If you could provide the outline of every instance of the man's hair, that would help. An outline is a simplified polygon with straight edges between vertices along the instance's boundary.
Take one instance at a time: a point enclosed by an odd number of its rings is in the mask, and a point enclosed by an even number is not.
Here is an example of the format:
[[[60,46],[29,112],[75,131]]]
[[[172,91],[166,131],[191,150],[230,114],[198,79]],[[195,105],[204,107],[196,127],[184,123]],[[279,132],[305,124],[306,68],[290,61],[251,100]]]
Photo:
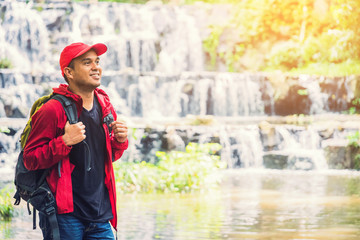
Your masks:
[[[70,68],[74,69],[74,63],[72,59],[68,66]],[[66,76],[66,74],[64,74],[64,78],[67,83],[69,84],[69,82]]]

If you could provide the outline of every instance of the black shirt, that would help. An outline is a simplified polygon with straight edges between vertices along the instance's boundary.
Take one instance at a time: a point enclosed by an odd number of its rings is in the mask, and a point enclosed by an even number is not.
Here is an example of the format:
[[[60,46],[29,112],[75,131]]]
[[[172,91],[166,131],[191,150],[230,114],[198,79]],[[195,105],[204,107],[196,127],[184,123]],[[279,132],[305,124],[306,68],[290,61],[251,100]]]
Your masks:
[[[113,218],[108,191],[104,183],[105,175],[105,153],[106,149],[105,142],[105,133],[102,124],[102,117],[101,108],[95,96],[94,101],[93,108],[89,111],[83,108],[79,120],[85,125],[86,137],[84,141],[78,144],[74,145],[70,153],[70,162],[74,164],[75,166],[71,176],[73,193],[74,209],[73,215],[83,220],[95,222],[102,222],[107,221]]]

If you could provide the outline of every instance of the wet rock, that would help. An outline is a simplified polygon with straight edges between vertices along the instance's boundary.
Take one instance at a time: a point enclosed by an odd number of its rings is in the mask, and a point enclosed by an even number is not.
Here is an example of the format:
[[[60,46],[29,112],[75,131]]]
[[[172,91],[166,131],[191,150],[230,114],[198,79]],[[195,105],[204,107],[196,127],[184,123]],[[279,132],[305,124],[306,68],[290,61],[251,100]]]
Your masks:
[[[320,130],[319,133],[320,137],[323,139],[328,139],[332,138],[335,131],[334,128],[325,128],[327,129]]]
[[[360,148],[348,145],[348,140],[336,140],[330,139],[323,142],[324,150],[324,154],[328,164],[329,168],[336,169],[360,169],[360,159],[359,161]]]
[[[296,170],[311,170],[315,169],[315,166],[313,158],[311,156],[295,155],[290,155],[288,160],[288,164],[287,169]]]
[[[19,73],[19,72],[7,69],[0,69],[0,88],[9,88],[14,86],[18,86],[22,84],[31,84],[33,83],[31,74],[21,73]]]
[[[261,139],[263,145],[263,149],[264,151],[268,151],[279,150],[279,145],[281,144],[281,140],[279,135],[276,132],[275,126],[265,121],[261,121],[263,122],[259,123],[259,127]]]
[[[162,140],[162,148],[166,150],[167,151],[175,150],[176,151],[185,151],[185,144],[183,140],[177,133],[175,129],[176,128],[171,127],[166,129],[166,134],[163,135]]]
[[[285,169],[287,168],[288,158],[289,158],[288,154],[282,152],[274,151],[270,151],[272,152],[268,152],[263,155],[263,164],[265,168],[274,169]]]
[[[311,104],[312,104],[311,100],[307,94],[305,94],[307,90],[305,87],[295,84],[291,86],[290,87],[286,95],[284,98],[280,99],[275,102],[275,114],[284,116],[288,115],[299,114],[309,114],[310,112]]]
[[[325,160],[321,154],[323,154],[317,150],[295,149],[289,149],[291,150],[279,151],[272,151],[268,152],[263,155],[264,168],[277,169],[304,170],[324,169],[326,166]]]
[[[349,92],[348,91],[347,78],[343,78],[339,77],[332,78],[326,77],[328,78],[323,78],[321,82],[320,81],[320,86],[323,92],[327,94],[327,103],[328,108],[327,110],[334,112],[342,111],[344,109],[348,109],[349,107],[349,95],[348,97]]]
[[[144,161],[154,163],[156,162],[156,152],[160,150],[161,144],[161,137],[164,133],[163,131],[159,131],[156,129],[148,128],[144,128],[143,131],[141,139],[135,143],[136,149],[138,153],[138,155],[137,153],[138,159],[134,159],[134,160],[139,162]]]

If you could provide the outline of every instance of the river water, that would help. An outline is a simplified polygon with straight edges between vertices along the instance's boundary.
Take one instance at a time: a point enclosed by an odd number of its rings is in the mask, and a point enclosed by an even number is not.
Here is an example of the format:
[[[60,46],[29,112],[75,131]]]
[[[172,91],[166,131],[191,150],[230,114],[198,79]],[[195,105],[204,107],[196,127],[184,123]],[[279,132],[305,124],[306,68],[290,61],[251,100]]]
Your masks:
[[[154,194],[118,195],[118,212],[119,217],[118,230],[118,239],[125,240],[141,240],[164,239],[169,240],[204,239],[281,240],[285,239],[350,240],[360,239],[360,173],[355,171],[328,170],[322,171],[260,170],[256,169],[233,169],[222,172],[223,180],[219,189],[204,193],[180,194]],[[41,239],[40,229],[32,230],[32,218],[27,215],[25,205],[16,211],[16,215],[11,222],[1,222],[1,239]]]

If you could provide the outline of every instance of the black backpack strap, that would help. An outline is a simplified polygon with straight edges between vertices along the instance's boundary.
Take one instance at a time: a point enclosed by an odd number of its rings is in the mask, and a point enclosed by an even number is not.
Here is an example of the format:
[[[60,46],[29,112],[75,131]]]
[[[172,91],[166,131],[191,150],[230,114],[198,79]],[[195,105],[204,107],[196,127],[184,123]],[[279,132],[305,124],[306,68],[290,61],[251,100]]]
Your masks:
[[[74,124],[78,122],[78,118],[77,109],[75,104],[74,101],[62,95],[58,94],[54,94],[52,97],[52,99],[54,99],[58,101],[62,104],[63,107],[68,120],[70,124]],[[62,161],[59,161],[58,166],[58,174],[60,178],[61,176],[61,167]]]
[[[65,111],[65,113],[67,117],[70,124],[74,124],[78,122],[78,118],[77,109],[75,104],[74,101],[62,95],[58,94],[54,94],[52,98],[58,100],[62,105]]]
[[[17,189],[13,197],[15,200],[14,205],[19,205],[21,201],[21,197],[18,190]]]
[[[47,217],[52,230],[52,234],[53,240],[60,240],[60,235],[59,228],[57,220],[55,208],[52,207],[47,210],[46,211],[46,215]]]
[[[49,167],[47,170],[46,168],[40,178],[36,184],[36,186],[40,186],[45,180],[50,170]]]
[[[111,129],[110,125],[114,120],[114,118],[111,112],[103,118],[103,122],[107,125],[109,132],[110,137],[111,135]]]
[[[110,125],[114,120],[114,118],[111,112],[103,118],[103,122],[107,125],[109,133],[110,138],[111,136],[111,134],[112,130],[110,126]],[[113,153],[112,156],[112,162],[114,162],[115,158]]]

